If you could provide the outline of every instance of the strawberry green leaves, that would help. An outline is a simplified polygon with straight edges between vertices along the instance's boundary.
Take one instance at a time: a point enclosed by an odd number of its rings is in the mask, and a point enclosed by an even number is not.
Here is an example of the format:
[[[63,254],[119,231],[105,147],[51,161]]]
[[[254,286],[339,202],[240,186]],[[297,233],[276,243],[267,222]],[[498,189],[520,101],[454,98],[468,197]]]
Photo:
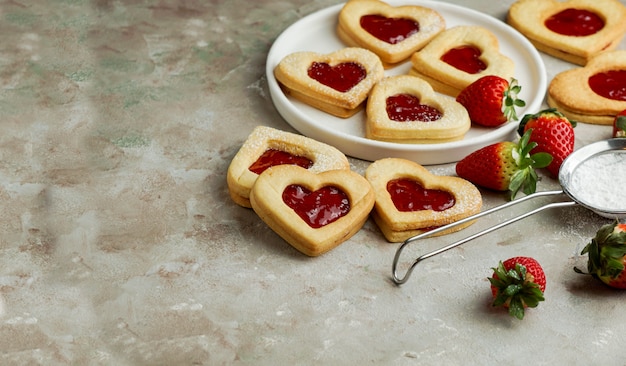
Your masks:
[[[588,254],[587,270],[589,274],[610,286],[616,288],[626,289],[625,260],[626,262],[626,224],[620,224],[617,220],[610,224],[603,225],[597,232],[594,238],[582,250],[581,255]],[[578,268],[574,268],[575,272],[582,273]]]
[[[550,154],[544,153],[530,154],[531,151],[537,144],[529,141],[532,132],[530,128],[520,139],[518,143],[508,141],[495,143],[475,151],[467,156],[457,163],[456,168],[457,175],[479,186],[498,191],[509,191],[511,200],[521,191],[527,194],[535,193],[538,179],[535,169],[546,167],[552,160]]]
[[[512,78],[507,89],[504,90],[503,95],[503,100],[502,111],[508,121],[513,121],[518,119],[515,107],[524,107],[526,104],[524,100],[518,98],[518,95],[521,91],[521,87],[515,78]]]
[[[518,148],[512,150],[513,158],[518,167],[518,169],[511,178],[508,189],[511,193],[511,199],[514,199],[517,194],[520,190],[525,194],[531,194],[535,192],[537,183],[539,179],[535,169],[547,167],[552,161],[552,156],[548,153],[543,152],[532,154],[529,153],[538,145],[534,142],[529,142],[533,129],[529,129],[521,138],[518,144]]]
[[[545,274],[541,266],[535,259],[528,257],[513,257],[503,262],[499,262],[498,266],[492,269],[494,274],[489,278],[493,299],[492,305],[496,307],[500,306],[507,307],[509,314],[519,319],[523,319],[526,307],[536,308],[540,302],[544,300],[544,293],[546,285],[546,281]]]
[[[623,110],[617,114],[614,118],[613,123],[613,130],[612,137],[617,138],[625,138],[626,136],[626,110]]]

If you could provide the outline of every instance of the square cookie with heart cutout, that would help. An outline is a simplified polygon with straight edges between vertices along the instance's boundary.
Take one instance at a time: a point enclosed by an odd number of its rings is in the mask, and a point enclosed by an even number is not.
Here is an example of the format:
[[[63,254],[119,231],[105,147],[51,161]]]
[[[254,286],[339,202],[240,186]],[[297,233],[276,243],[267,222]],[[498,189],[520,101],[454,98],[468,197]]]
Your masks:
[[[318,256],[329,251],[347,240],[360,230],[368,218],[374,204],[375,198],[371,185],[364,177],[350,170],[334,170],[315,174],[306,169],[292,165],[280,165],[268,169],[259,176],[251,191],[250,200],[253,209],[270,228],[297,250],[308,256]]]
[[[500,52],[498,38],[488,29],[480,26],[470,25],[461,25],[447,29],[439,34],[425,47],[411,56],[412,66],[408,74],[417,76],[429,82],[435,91],[455,97],[471,83],[486,75],[496,75],[508,80],[514,76],[514,61]]]
[[[389,68],[409,58],[411,54],[419,50],[427,44],[431,39],[444,30],[446,26],[444,18],[435,10],[426,7],[414,5],[392,6],[382,1],[376,0],[350,0],[342,8],[338,16],[337,34],[346,45],[366,48],[379,56],[385,68]]]
[[[467,110],[455,100],[447,96],[435,93],[429,83],[417,77],[408,75],[388,76],[374,86],[367,101],[366,116],[366,138],[404,143],[437,143],[453,141],[462,139],[471,126],[471,122]]]
[[[409,160],[398,158],[385,158],[374,162],[366,170],[365,177],[371,184],[376,195],[376,201],[372,216],[388,242],[401,242],[413,236],[418,235],[429,230],[446,225],[480,212],[482,205],[482,197],[478,189],[471,183],[459,177],[434,175],[421,165]],[[437,235],[442,235],[465,228],[474,222],[470,221]]]
[[[362,109],[365,101],[371,89],[378,81],[384,77],[384,69],[380,58],[371,51],[357,47],[348,47],[326,54],[304,51],[292,53],[284,57],[274,69],[274,75],[285,93],[303,102],[323,111],[341,118],[350,117]]]
[[[244,207],[251,208],[249,197],[252,187],[261,173],[272,166],[286,164],[297,165],[316,173],[329,170],[344,169],[350,169],[349,161],[343,153],[334,147],[304,136],[263,126],[259,126],[254,129],[230,163],[227,173],[227,185],[229,189],[229,193],[234,202]]]

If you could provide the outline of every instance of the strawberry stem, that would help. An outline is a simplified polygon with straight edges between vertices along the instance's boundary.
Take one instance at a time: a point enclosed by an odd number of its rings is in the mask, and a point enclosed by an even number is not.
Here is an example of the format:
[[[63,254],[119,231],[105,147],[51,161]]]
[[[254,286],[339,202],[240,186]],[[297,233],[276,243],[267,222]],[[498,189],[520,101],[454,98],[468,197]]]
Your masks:
[[[497,267],[493,268],[494,274],[489,280],[492,286],[496,288],[497,292],[493,302],[492,306],[508,306],[509,314],[519,319],[524,319],[524,307],[534,307],[538,306],[539,302],[544,301],[544,296],[539,284],[535,283],[533,276],[527,273],[527,267],[517,262],[514,267],[507,271],[502,261],[500,261]]]
[[[523,100],[518,98],[518,94],[520,93],[522,87],[518,84],[516,79],[512,78],[507,89],[504,90],[503,95],[502,111],[508,122],[509,121],[516,120],[518,119],[515,107],[523,107],[527,104]]]
[[[532,133],[532,129],[528,129],[522,136],[516,148],[512,150],[513,157],[519,169],[512,175],[508,188],[511,193],[510,199],[513,200],[520,190],[527,195],[535,192],[537,183],[539,179],[535,169],[543,168],[549,165],[552,160],[552,156],[547,153],[538,153],[531,155],[530,151],[538,145],[534,142],[528,142]]]
[[[626,231],[619,231],[615,232],[615,228],[619,225],[619,221],[617,220],[611,224],[603,225],[597,232],[595,237],[585,246],[580,255],[588,254],[588,272],[593,276],[597,278],[606,277],[613,279],[619,276],[624,270],[624,258],[626,255]]]
[[[626,116],[618,116],[615,123],[615,126],[617,130],[616,137],[626,137]]]

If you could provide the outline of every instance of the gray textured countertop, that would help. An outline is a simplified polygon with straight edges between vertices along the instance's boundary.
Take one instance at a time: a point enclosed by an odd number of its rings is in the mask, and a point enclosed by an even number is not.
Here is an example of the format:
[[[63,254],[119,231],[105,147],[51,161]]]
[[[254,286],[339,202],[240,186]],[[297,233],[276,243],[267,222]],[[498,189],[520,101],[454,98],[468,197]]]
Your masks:
[[[251,210],[237,206],[229,199],[225,175],[231,160],[255,125],[263,125],[294,132],[274,108],[268,92],[264,60],[273,41],[290,23],[339,1],[103,1],[3,2],[0,29],[0,202],[0,364],[62,365],[379,364],[421,365],[438,364],[494,364],[512,360],[513,364],[618,364],[626,342],[625,293],[609,289],[571,269],[586,262],[577,254],[606,220],[581,207],[548,210],[423,262],[407,284],[397,288],[390,280],[391,264],[397,245],[386,242],[371,219],[354,237],[322,257],[306,258],[273,233]],[[490,307],[489,274],[498,261],[516,255],[530,255],[543,263],[548,279],[546,301],[520,321]],[[513,1],[454,0],[448,2],[485,12],[502,20]],[[610,136],[610,128],[580,124],[577,128],[576,148]],[[477,230],[534,208],[548,198],[484,218],[468,230]],[[448,243],[458,236],[445,236],[410,246],[406,259]],[[542,54],[549,78],[572,65]],[[505,203],[504,195],[483,191],[485,208]],[[427,167],[435,174],[454,175],[454,164]],[[558,189],[558,181],[544,176],[540,190]],[[370,162],[350,159],[352,168],[362,174]]]

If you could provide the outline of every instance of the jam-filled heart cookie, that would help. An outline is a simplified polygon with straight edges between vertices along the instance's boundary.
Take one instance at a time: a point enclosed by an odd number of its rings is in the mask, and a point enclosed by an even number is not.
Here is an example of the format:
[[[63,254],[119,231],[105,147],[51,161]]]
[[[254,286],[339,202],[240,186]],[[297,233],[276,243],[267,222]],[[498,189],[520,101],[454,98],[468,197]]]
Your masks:
[[[376,195],[376,201],[372,216],[386,238],[390,242],[401,242],[411,237],[470,216],[479,212],[482,206],[482,198],[478,189],[471,183],[459,177],[434,175],[421,165],[405,159],[393,158],[386,158],[374,162],[366,170],[365,177],[371,184]],[[474,221],[470,221],[439,234],[440,235],[459,230],[470,225]]]
[[[321,110],[341,118],[350,117],[361,109],[373,85],[384,76],[384,69],[380,60],[375,54],[368,50],[356,47],[349,47],[325,55],[313,52],[295,52],[284,57],[274,69],[274,75],[286,93],[301,101]]]
[[[616,115],[626,108],[626,49],[601,53],[591,58],[585,66],[567,70],[556,75],[549,84],[547,101],[550,106],[556,108],[564,114],[568,119],[592,124],[611,125]]]
[[[280,165],[267,170],[259,176],[251,192],[250,199],[253,209],[269,227],[296,249],[309,256],[318,256],[334,248],[351,237],[364,225],[374,204],[374,194],[368,181],[357,173],[350,170],[333,170],[315,174],[303,168],[292,165]]]
[[[373,88],[367,101],[366,118],[366,137],[371,139],[410,143],[435,143],[451,141],[462,139],[466,132],[470,129],[471,123],[467,110],[459,103],[449,97],[435,93],[429,83],[419,78],[409,75],[390,76],[382,80]]]
[[[421,50],[411,56],[412,66],[408,74],[417,76],[429,82],[433,87],[435,91],[455,97],[467,86],[481,77],[488,75],[496,75],[508,80],[514,76],[514,62],[500,52],[498,39],[492,32],[482,26],[457,26],[443,31]]]
[[[335,148],[307,137],[263,126],[259,126],[254,129],[230,163],[227,174],[227,183],[231,198],[238,204],[244,207],[251,207],[249,199],[251,189],[259,175],[269,167],[286,164],[300,166],[314,173],[338,169],[350,169],[349,162],[345,155]]]
[[[507,18],[507,22],[530,40],[537,49],[545,53],[578,65],[585,65],[591,57],[599,53],[615,49],[623,37],[626,30],[626,7],[617,0],[569,0],[565,1],[549,0],[519,0],[510,7]]]
[[[349,45],[368,49],[378,55],[386,68],[390,67],[407,59],[415,52],[419,50],[446,27],[444,18],[435,10],[417,5],[392,6],[379,0],[349,0],[339,12],[337,31],[339,38]]]

